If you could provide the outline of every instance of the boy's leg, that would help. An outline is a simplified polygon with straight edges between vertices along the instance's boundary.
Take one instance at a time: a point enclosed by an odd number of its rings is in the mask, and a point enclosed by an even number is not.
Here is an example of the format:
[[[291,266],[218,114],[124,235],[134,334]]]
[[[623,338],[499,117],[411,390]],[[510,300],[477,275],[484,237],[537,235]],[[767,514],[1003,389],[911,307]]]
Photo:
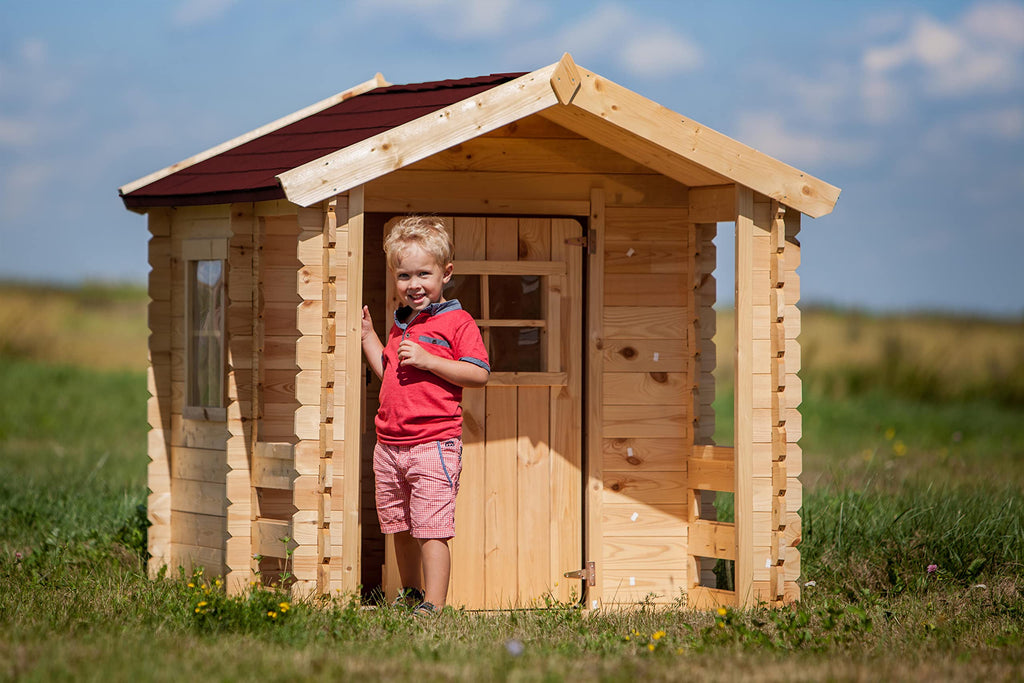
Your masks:
[[[419,541],[422,560],[424,583],[424,600],[439,609],[445,607],[450,576],[451,560],[447,537],[442,539],[414,539]]]
[[[408,477],[411,486],[410,509],[410,518],[413,535],[420,545],[420,554],[422,559],[425,601],[440,609],[446,604],[451,565],[451,558],[448,542],[455,534],[455,501],[458,490],[461,471],[461,439],[453,438],[414,446]]]
[[[421,560],[421,547],[419,541],[411,536],[409,530],[394,534],[394,538],[396,562],[403,588],[421,588],[420,572]]]

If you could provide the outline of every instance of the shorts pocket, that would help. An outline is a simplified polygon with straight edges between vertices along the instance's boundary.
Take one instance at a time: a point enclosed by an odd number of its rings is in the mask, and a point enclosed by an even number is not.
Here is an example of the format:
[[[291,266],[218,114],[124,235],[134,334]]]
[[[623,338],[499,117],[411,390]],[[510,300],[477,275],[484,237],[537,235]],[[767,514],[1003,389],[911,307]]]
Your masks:
[[[441,442],[437,442],[438,456],[443,473],[450,487],[454,488],[458,488],[458,480],[461,473],[461,444],[457,444],[453,441],[449,441]]]

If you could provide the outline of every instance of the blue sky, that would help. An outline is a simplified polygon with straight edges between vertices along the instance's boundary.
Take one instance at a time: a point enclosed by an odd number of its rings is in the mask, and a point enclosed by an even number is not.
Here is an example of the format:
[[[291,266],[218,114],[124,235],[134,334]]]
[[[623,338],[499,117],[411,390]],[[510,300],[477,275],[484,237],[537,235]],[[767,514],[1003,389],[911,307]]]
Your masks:
[[[287,0],[192,0],[40,3],[0,0],[0,279],[145,281],[147,271],[145,218],[122,208],[117,187],[370,78],[379,70],[393,84],[542,68],[569,50],[578,63],[691,118],[843,188],[835,212],[803,223],[802,300],[894,312],[921,308],[1020,316],[1024,306],[1024,2],[777,1],[763,2],[456,0],[357,0],[346,2]],[[732,264],[728,255],[718,275],[721,299],[731,298]]]

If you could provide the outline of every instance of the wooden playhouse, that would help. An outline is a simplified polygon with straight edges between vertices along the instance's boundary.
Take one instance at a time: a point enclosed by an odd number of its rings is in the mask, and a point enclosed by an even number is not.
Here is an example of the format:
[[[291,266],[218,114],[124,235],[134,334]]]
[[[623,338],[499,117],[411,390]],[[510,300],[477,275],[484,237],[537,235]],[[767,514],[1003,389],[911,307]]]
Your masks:
[[[840,190],[579,67],[567,56],[534,72],[395,86],[377,78],[120,188],[125,207],[148,216],[150,277],[149,464],[150,571],[183,566],[225,576],[231,592],[290,573],[296,594],[339,594],[392,586],[387,550],[376,523],[371,466],[376,389],[363,363],[359,337],[361,304],[369,304],[382,336],[393,307],[381,244],[390,220],[416,211],[446,216],[456,245],[456,277],[451,292],[479,320],[494,368],[488,387],[464,392],[464,465],[449,603],[484,610],[579,598],[592,608],[650,600],[701,607],[785,602],[799,598],[801,485],[798,275],[800,218],[831,212]],[[715,239],[718,222],[735,224],[736,348],[715,349]],[[735,354],[734,444],[713,445],[716,354]],[[715,522],[713,492],[734,492],[735,523]],[[729,560],[734,590],[715,588],[714,564]]]

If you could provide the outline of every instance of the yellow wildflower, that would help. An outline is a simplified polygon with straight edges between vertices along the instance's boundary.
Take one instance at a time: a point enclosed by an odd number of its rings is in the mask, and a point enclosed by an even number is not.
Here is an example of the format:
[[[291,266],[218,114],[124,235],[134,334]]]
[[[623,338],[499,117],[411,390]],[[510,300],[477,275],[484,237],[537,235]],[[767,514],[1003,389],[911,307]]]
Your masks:
[[[893,446],[894,453],[898,456],[904,456],[907,452],[907,447],[905,443],[901,440],[897,440]]]
[[[727,609],[724,607],[719,607],[717,611],[717,613],[721,616],[725,616],[727,613]]]
[[[199,607],[203,607],[207,605],[208,603],[205,601],[200,601],[197,606]]]
[[[896,433],[894,428],[891,427],[886,430],[884,435],[885,435],[886,440],[890,440],[890,441],[895,437],[895,433]]]
[[[665,636],[666,632],[664,630],[660,630],[651,635],[653,640],[658,640]]]
[[[653,643],[651,643],[647,646],[649,650],[653,652],[655,650],[655,646]]]
[[[272,619],[276,619],[278,615],[277,612],[271,611],[270,611],[266,614]]]
[[[190,582],[189,584],[188,582],[188,586],[189,588],[193,588],[195,587],[194,583]]]
[[[279,603],[279,608],[282,613],[287,612],[290,608],[290,604],[287,602],[283,602]]]

